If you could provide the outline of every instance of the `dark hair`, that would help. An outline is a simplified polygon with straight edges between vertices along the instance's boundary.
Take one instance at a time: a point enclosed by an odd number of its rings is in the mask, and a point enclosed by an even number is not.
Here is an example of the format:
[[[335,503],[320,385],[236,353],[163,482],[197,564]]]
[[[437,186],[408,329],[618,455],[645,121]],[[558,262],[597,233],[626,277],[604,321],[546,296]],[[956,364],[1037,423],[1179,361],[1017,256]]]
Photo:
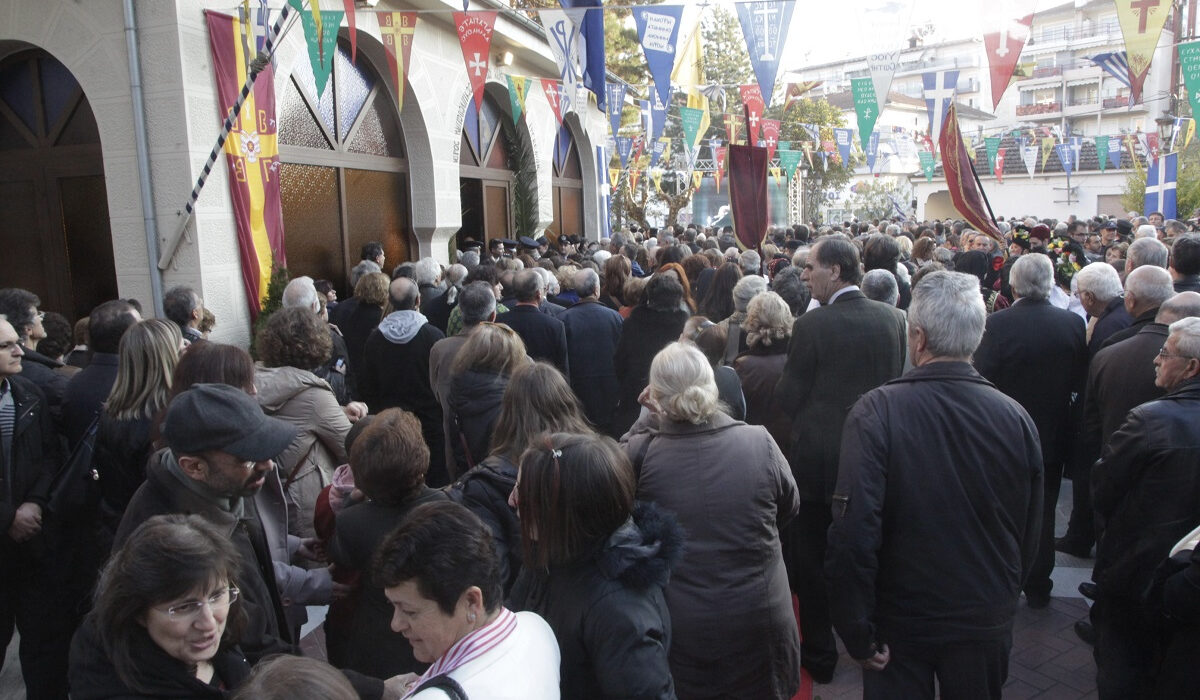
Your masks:
[[[772,280],[770,284],[770,289],[780,295],[788,305],[793,316],[801,315],[807,308],[811,300],[811,291],[807,285],[802,279],[802,268],[794,266],[789,266],[779,271]]]
[[[498,609],[502,602],[500,569],[490,530],[476,515],[462,505],[449,501],[439,501],[415,507],[397,529],[387,537],[377,551],[373,566],[375,582],[382,588],[391,588],[408,581],[414,581],[421,596],[436,602],[443,613],[452,616],[463,593],[473,585],[481,589],[484,609],[490,613]]]
[[[393,281],[402,277],[412,280],[416,282],[415,263],[411,262],[402,262],[394,267],[392,271],[391,278]]]
[[[1177,237],[1172,246],[1171,257],[1171,267],[1179,274],[1185,276],[1200,274],[1200,235],[1192,234],[1184,234]]]
[[[8,321],[14,328],[22,340],[26,339],[29,327],[34,324],[34,315],[31,309],[38,307],[41,303],[38,296],[26,290],[17,288],[0,289],[0,314],[6,316]]]
[[[319,279],[314,281],[314,287],[319,294],[326,295],[335,289],[331,281],[324,279]]]
[[[344,674],[326,662],[319,659],[278,653],[262,660],[255,665],[250,675],[230,698],[234,700],[356,700],[359,696]]]
[[[591,432],[591,427],[584,415],[583,409],[576,395],[561,373],[552,365],[541,361],[522,365],[513,371],[501,401],[501,406],[492,435],[492,453],[516,462],[535,437],[543,432]]]
[[[120,548],[115,551],[102,572],[96,589],[92,620],[103,647],[121,681],[132,690],[146,692],[142,684],[147,675],[134,657],[136,636],[146,633],[142,620],[151,607],[180,598],[223,579],[236,587],[241,571],[241,558],[231,540],[200,515],[155,515],[137,527]],[[234,643],[244,621],[239,606],[235,601],[231,607],[222,644]]]
[[[360,257],[361,260],[369,260],[373,261],[384,252],[383,248],[380,242],[374,241],[370,241],[363,244],[361,248]]]
[[[727,318],[735,312],[735,308],[732,291],[734,287],[743,275],[741,268],[736,262],[726,262],[717,268],[710,281],[704,297],[700,304],[700,312],[715,322],[719,322]]]
[[[486,282],[492,286],[498,284],[500,279],[500,273],[494,264],[488,264],[482,263],[469,271],[464,281],[464,286],[472,282],[481,281]]]
[[[625,281],[632,275],[630,259],[623,255],[619,254],[611,257],[605,262],[604,267],[603,283],[601,289],[601,294],[613,297],[624,304],[623,293]]]
[[[728,327],[718,324],[714,324],[703,327],[693,338],[693,342],[709,362],[715,369],[719,364],[727,349],[728,335]]]
[[[127,329],[137,322],[133,307],[125,300],[112,300],[100,304],[91,311],[88,322],[88,343],[90,351],[115,355],[118,351],[120,339]]]
[[[636,482],[629,460],[611,438],[593,434],[555,433],[530,446],[521,457],[520,476],[516,489],[526,564],[541,570],[570,563],[591,552],[625,522],[632,512]]]
[[[425,482],[425,476],[429,466],[430,452],[424,441],[419,420],[411,413],[398,408],[382,411],[352,444],[350,455],[350,464],[356,486],[372,500],[385,505],[398,505],[418,491]]]
[[[862,259],[864,270],[869,271],[875,269],[883,269],[893,273],[900,259],[900,246],[894,238],[885,234],[877,234],[866,237],[863,247]]]
[[[199,304],[199,297],[192,288],[184,286],[176,286],[166,292],[163,299],[164,315],[182,328],[187,326],[192,319],[192,315]]]
[[[711,263],[707,257],[698,253],[690,255],[680,263],[686,273],[690,286],[695,287],[700,275],[703,270],[712,267]]]
[[[856,285],[861,281],[862,273],[859,262],[859,255],[857,247],[850,241],[840,236],[829,236],[821,239],[814,247],[810,255],[814,255],[817,262],[826,267],[839,266],[839,279],[844,282]]]
[[[389,289],[389,302],[393,310],[415,310],[419,299],[419,289],[415,281],[405,276],[407,283],[397,283],[400,277],[393,276],[392,285]]]
[[[252,358],[246,351],[236,346],[204,341],[198,341],[192,343],[181,356],[173,374],[171,393],[171,399],[195,385],[202,383],[211,383],[224,384],[248,391],[252,390],[254,385],[254,367]]]
[[[287,307],[276,310],[258,332],[256,346],[260,358],[266,367],[292,367],[304,370],[312,370],[320,367],[329,361],[332,351],[332,341],[329,328],[325,322],[308,308],[300,307]]]
[[[55,312],[46,312],[43,322],[46,337],[41,340],[38,345],[38,351],[45,356],[56,359],[62,356],[73,347],[71,325],[63,315]]]
[[[680,282],[670,275],[654,274],[647,283],[643,293],[646,300],[646,304],[649,308],[662,311],[679,310],[683,297],[683,288]]]

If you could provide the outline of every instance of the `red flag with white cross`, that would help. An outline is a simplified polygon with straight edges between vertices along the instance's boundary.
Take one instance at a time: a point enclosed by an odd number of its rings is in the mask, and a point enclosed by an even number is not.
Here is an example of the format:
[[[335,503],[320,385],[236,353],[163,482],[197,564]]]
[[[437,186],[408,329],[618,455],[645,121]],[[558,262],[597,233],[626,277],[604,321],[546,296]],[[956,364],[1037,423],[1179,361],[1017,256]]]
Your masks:
[[[490,59],[490,50],[494,26],[498,13],[494,11],[481,11],[461,12],[455,11],[453,16],[469,78],[473,91],[476,108],[481,109],[485,84],[487,77]]]

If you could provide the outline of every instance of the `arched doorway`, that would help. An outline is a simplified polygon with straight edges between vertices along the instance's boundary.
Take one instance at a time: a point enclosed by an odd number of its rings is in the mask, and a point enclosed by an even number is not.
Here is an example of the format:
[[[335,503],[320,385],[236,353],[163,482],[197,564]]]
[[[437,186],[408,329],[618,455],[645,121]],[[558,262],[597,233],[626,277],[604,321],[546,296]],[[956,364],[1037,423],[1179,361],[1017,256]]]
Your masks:
[[[322,95],[316,96],[311,67],[307,60],[299,60],[282,91],[279,113],[281,195],[289,273],[331,280],[346,295],[350,268],[358,262],[361,245],[375,239],[383,244],[389,267],[411,258],[412,240],[407,160],[397,107],[387,88],[362,52],[351,62],[347,43],[339,41],[334,69]]]
[[[565,123],[560,125],[553,153],[552,172],[554,221],[548,230],[555,235],[583,236],[584,232],[583,193],[582,169],[576,141],[570,128]]]
[[[73,319],[87,315],[95,305],[118,296],[101,145],[95,117],[78,82],[63,64],[40,48],[17,52],[0,62],[0,251],[0,286],[26,288],[39,296],[45,309],[57,311]]]
[[[514,213],[513,208],[515,155],[514,148],[516,135],[510,125],[503,120],[509,119],[490,94],[485,93],[481,109],[477,110],[473,101],[468,103],[460,146],[460,189],[462,212],[460,236],[486,240],[512,237],[514,229]]]

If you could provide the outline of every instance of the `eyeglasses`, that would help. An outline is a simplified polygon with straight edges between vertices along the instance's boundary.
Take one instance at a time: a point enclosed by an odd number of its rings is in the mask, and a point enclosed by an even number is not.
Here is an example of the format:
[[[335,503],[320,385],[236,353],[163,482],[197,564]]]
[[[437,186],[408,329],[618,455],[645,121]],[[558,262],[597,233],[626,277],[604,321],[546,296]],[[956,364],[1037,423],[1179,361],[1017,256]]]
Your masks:
[[[46,313],[47,312],[41,311],[34,313],[34,315],[37,321],[43,321],[45,317]]]
[[[206,604],[212,610],[225,610],[239,598],[239,589],[230,585],[213,594],[206,599],[186,602],[168,607],[165,612],[168,617],[173,620],[189,620],[198,616]]]
[[[1174,353],[1168,352],[1165,345],[1158,351],[1158,357],[1165,359],[1174,358],[1188,359],[1192,359],[1190,357]]]

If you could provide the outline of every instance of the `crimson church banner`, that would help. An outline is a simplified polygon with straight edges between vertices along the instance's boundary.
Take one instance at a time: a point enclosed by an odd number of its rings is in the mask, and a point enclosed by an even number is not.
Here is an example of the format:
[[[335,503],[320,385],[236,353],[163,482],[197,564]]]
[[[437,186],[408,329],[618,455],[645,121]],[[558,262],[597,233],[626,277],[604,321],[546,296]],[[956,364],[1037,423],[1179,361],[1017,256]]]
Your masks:
[[[729,145],[726,153],[729,178],[729,194],[735,234],[739,247],[746,249],[758,249],[767,231],[769,204],[767,184],[767,148],[753,146]]]

